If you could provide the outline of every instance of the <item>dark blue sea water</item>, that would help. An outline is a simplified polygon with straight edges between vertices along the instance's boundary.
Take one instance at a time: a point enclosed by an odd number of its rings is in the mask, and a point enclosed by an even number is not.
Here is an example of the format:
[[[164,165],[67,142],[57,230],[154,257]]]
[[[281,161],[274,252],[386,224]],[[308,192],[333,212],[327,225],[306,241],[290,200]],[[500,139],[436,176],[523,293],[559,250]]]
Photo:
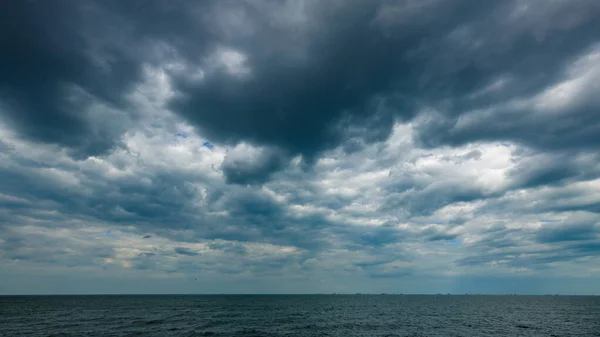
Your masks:
[[[600,297],[569,296],[453,296],[387,295],[278,295],[166,296],[46,296],[0,297],[0,336],[600,336]]]

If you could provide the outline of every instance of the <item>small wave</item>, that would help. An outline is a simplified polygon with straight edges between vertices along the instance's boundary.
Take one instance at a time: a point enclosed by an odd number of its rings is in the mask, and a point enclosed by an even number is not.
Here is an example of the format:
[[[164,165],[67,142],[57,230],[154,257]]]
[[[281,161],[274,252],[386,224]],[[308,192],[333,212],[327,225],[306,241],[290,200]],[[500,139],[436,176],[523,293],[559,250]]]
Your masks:
[[[188,337],[196,337],[213,336],[218,336],[218,334],[214,332],[210,331],[197,332],[195,331],[190,333],[183,336]]]
[[[532,329],[536,330],[540,328],[532,326],[531,326],[523,324],[519,324],[515,326],[518,328],[523,329]]]
[[[160,319],[153,319],[155,320],[150,320],[145,322],[146,325],[155,325],[164,323],[164,320]]]
[[[200,326],[197,327],[199,328],[211,328],[229,325],[231,322],[230,320],[218,319],[214,319],[210,321],[209,321],[204,324]]]
[[[238,334],[242,336],[265,336],[265,333],[257,329],[251,328],[249,329],[245,329],[237,331],[236,330],[236,335]]]

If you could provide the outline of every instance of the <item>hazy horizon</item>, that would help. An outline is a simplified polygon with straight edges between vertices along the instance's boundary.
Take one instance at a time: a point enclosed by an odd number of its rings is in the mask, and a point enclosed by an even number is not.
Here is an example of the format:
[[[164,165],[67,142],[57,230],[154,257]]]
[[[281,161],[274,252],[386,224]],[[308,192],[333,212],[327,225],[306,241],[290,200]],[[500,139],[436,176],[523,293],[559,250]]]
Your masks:
[[[71,296],[578,296],[589,297],[600,296],[600,294],[539,294],[523,293],[519,294],[513,293],[52,293],[46,294],[42,293],[36,294],[25,294],[18,293],[14,294],[0,294],[0,297],[32,297]]]

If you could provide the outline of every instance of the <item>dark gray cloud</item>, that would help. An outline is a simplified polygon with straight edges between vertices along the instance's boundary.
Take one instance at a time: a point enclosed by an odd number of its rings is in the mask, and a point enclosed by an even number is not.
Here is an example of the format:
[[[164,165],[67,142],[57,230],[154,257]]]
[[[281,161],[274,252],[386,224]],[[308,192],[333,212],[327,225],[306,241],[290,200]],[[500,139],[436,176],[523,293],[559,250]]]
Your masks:
[[[528,228],[497,226],[490,230],[482,232],[479,239],[465,247],[471,253],[456,262],[460,265],[476,266],[487,265],[501,265],[516,268],[525,268],[529,270],[546,270],[552,268],[552,264],[561,263],[582,263],[585,259],[594,258],[598,255],[600,232],[597,223],[598,218],[586,217],[579,219],[575,218],[563,221],[551,222],[543,222],[544,225],[538,228]]]
[[[574,224],[573,223],[567,224],[560,223],[558,224],[545,224],[537,234],[537,240],[542,243],[552,243],[570,241],[585,241],[598,240],[600,237],[600,226],[592,222]],[[580,247],[585,249],[585,246]]]
[[[511,1],[481,5],[468,1],[430,1],[416,7],[408,2],[354,1],[349,5],[333,2],[303,3],[295,8],[292,3],[256,2],[179,2],[175,5],[162,2],[84,2],[76,4],[60,2],[52,6],[38,2],[11,3],[2,40],[8,52],[3,54],[3,98],[10,121],[26,136],[71,146],[83,154],[99,153],[115,145],[124,129],[122,123],[111,123],[79,113],[91,99],[122,107],[126,89],[140,78],[139,70],[143,63],[177,62],[180,66],[168,70],[177,94],[170,103],[173,110],[196,125],[209,138],[223,142],[245,141],[277,147],[310,157],[343,143],[358,145],[388,138],[393,119],[410,119],[423,108],[432,107],[441,112],[428,122],[419,123],[417,138],[425,145],[456,144],[485,139],[515,140],[532,146],[558,148],[598,145],[594,96],[584,96],[571,114],[536,117],[514,104],[502,108],[500,102],[540,92],[562,78],[566,67],[598,41],[600,28],[595,17],[600,11],[596,1],[576,1],[569,5],[570,19],[560,16],[566,4],[554,3],[537,12]],[[456,127],[460,114],[491,106],[499,112],[487,117],[484,111],[465,127]],[[231,181],[263,180],[262,175],[226,165]],[[282,167],[279,158],[262,159],[259,171],[271,172]],[[189,80],[194,68],[203,73],[201,81]],[[498,119],[508,115],[519,119],[507,124]],[[72,98],[78,89],[91,98]],[[100,30],[99,22],[114,25]],[[152,49],[151,44],[166,46]]]
[[[23,1],[6,4],[0,18],[3,23],[0,40],[3,52],[0,58],[0,68],[3,74],[0,80],[0,101],[2,110],[10,122],[23,136],[43,142],[49,142],[69,146],[73,151],[73,156],[82,157],[103,153],[112,148],[118,141],[128,118],[97,107],[99,102],[118,109],[125,106],[124,93],[139,76],[139,62],[121,49],[112,33],[117,33],[121,30],[111,25],[112,17],[103,15],[86,1],[75,3],[67,1],[58,1],[52,5],[36,1]],[[111,28],[99,29],[100,25]]]
[[[323,3],[314,7],[309,5],[306,13],[292,13],[299,16],[307,15],[309,22],[301,26],[287,25],[283,16],[276,24],[268,19],[270,14],[249,6],[242,6],[238,9],[253,31],[248,37],[234,27],[228,47],[238,53],[248,71],[248,75],[227,74],[226,68],[207,73],[206,79],[198,84],[187,84],[182,80],[177,81],[177,87],[184,95],[172,103],[173,109],[198,125],[212,137],[225,141],[247,140],[261,144],[275,145],[310,157],[323,149],[339,144],[347,131],[346,123],[352,126],[369,120],[371,116],[390,114],[385,108],[387,100],[376,95],[390,90],[396,68],[407,69],[403,65],[395,63],[394,47],[388,47],[386,43],[395,43],[367,25],[377,12],[377,5],[362,1],[355,6],[339,6],[333,3]],[[356,129],[357,136],[375,139],[385,138],[391,130],[389,123],[381,123],[378,128],[366,130]],[[405,114],[412,114],[406,109]],[[224,19],[217,16],[215,20]]]
[[[262,149],[257,153],[238,153],[244,150],[239,150],[235,152],[229,152],[225,158],[221,167],[227,182],[237,184],[258,184],[263,183],[269,180],[271,174],[280,170],[289,162],[289,156],[276,149]]]
[[[520,161],[509,173],[512,179],[515,188],[530,188],[540,186],[547,186],[579,181],[592,180],[599,177],[598,164],[599,161],[595,154],[583,151],[573,151],[568,153],[534,154]]]
[[[157,254],[150,252],[141,252],[143,253],[139,253],[136,257],[132,259],[133,261],[133,268],[137,269],[138,270],[152,270],[157,268],[158,266],[158,262],[155,256]]]
[[[184,247],[176,247],[174,251],[176,253],[181,255],[194,256],[200,255],[201,254],[197,252]]]
[[[96,265],[105,259],[114,257],[116,253],[112,247],[108,246],[90,246],[83,244],[78,240],[70,237],[52,237],[50,234],[56,233],[60,229],[46,229],[43,233],[37,232],[31,232],[16,230],[12,228],[0,227],[0,233],[3,239],[2,249],[1,253],[2,257],[8,261],[19,261],[32,263],[36,264],[73,267],[74,266],[87,266]]]
[[[598,119],[594,116],[598,106],[597,97],[587,90],[572,92],[572,97],[561,96],[569,85],[595,86],[595,80],[584,77],[587,71],[597,71],[593,59],[600,38],[598,21],[593,18],[600,12],[600,4],[592,1],[576,1],[571,3],[556,2],[546,8],[537,2],[521,6],[515,3],[505,2],[500,22],[483,16],[480,21],[464,25],[464,44],[474,43],[473,49],[467,48],[468,56],[463,61],[469,62],[469,77],[487,79],[488,85],[480,84],[479,90],[464,91],[448,106],[440,107],[439,112],[419,124],[417,138],[424,146],[457,145],[484,140],[492,141],[507,140],[519,142],[541,149],[578,149],[598,146]],[[567,20],[562,13],[566,10],[573,14]],[[457,44],[454,48],[462,48],[466,45]],[[497,39],[491,38],[492,34],[503,38]],[[458,55],[467,56],[458,51]]]
[[[495,196],[491,193],[487,193],[479,187],[471,184],[467,181],[441,181],[434,182],[424,188],[418,188],[416,184],[409,182],[404,182],[405,186],[410,186],[414,189],[399,193],[390,193],[385,202],[380,209],[382,211],[388,211],[396,209],[406,210],[412,216],[424,216],[433,214],[437,210],[448,205],[460,202],[469,202]],[[398,184],[391,189],[396,189]]]

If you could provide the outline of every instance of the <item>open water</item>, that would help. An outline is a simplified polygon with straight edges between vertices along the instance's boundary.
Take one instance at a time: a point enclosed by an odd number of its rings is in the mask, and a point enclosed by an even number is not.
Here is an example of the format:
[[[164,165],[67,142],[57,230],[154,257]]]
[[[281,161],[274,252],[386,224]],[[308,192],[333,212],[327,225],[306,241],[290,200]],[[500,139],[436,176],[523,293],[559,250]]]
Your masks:
[[[288,295],[138,296],[116,296],[0,296],[0,336],[345,336],[600,336],[600,297],[570,296],[484,296],[366,295]]]

